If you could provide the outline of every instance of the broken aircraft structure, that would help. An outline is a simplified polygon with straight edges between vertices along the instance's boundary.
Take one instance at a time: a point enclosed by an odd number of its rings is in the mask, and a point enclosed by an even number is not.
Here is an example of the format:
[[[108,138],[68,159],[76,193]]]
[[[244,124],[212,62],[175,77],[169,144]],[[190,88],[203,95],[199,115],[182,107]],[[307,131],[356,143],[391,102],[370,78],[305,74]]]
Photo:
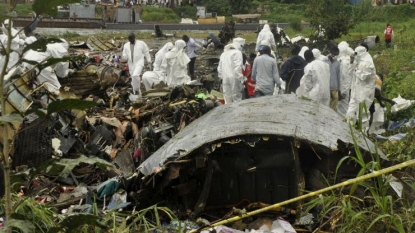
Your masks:
[[[54,115],[46,121],[33,115],[27,116],[22,124],[12,126],[18,131],[14,146],[12,168],[18,170],[23,166],[37,167],[54,156],[65,159],[78,158],[82,155],[99,157],[112,163],[115,168],[110,172],[97,171],[93,166],[78,166],[66,181],[59,181],[66,185],[77,186],[80,180],[89,185],[114,177],[121,177],[125,182],[122,187],[128,194],[127,200],[141,208],[160,202],[178,211],[178,217],[217,216],[230,211],[233,207],[253,209],[299,196],[307,190],[315,190],[325,186],[324,176],[332,183],[355,176],[360,168],[351,163],[344,163],[334,178],[335,168],[342,157],[355,154],[354,140],[366,156],[376,151],[374,145],[349,127],[340,116],[329,108],[308,100],[300,99],[293,95],[283,95],[250,99],[228,105],[220,106],[218,93],[214,91],[207,93],[202,84],[185,85],[170,89],[162,86],[143,93],[143,100],[136,102],[129,100],[128,75],[122,66],[110,65],[111,53],[107,57],[90,54],[84,61],[70,64],[78,71],[71,76],[59,80],[63,87],[59,96],[53,96],[38,87],[33,88],[33,73],[27,72],[19,79],[11,80],[7,85],[9,93],[8,106],[23,115],[30,108],[44,109],[47,104],[58,99],[81,98],[98,102],[97,106],[87,111],[67,111]],[[206,72],[199,71],[201,76],[215,69],[218,59],[211,54],[204,59]],[[40,195],[48,196],[49,200],[59,206],[73,204],[74,200],[62,199],[49,193]],[[276,211],[293,216],[301,206],[301,202]],[[103,47],[101,42],[93,39],[95,48]],[[86,198],[87,194],[83,193],[77,200]],[[202,92],[205,98],[195,97]],[[59,140],[58,146],[54,145]]]
[[[335,169],[342,157],[355,154],[353,145],[356,140],[358,147],[367,154],[376,152],[374,144],[350,128],[335,111],[329,108],[312,101],[300,99],[293,95],[279,95],[279,96],[255,98],[218,107],[198,119],[177,134],[138,167],[143,179],[137,198],[137,203],[155,203],[164,200],[163,204],[180,203],[185,210],[191,210],[190,216],[213,216],[212,209],[217,214],[221,210],[228,212],[231,207],[243,208],[256,206],[251,203],[274,204],[300,195],[307,190],[316,190],[326,185],[323,175],[333,182]],[[340,168],[335,182],[355,176],[360,168],[351,163],[344,163]],[[301,203],[289,206],[290,212],[295,214]]]

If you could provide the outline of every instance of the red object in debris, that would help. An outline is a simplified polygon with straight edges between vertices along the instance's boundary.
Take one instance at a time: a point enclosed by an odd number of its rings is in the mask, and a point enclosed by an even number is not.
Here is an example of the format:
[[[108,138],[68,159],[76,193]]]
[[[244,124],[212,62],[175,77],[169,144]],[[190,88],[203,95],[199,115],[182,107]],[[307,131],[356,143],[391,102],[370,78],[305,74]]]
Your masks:
[[[70,192],[68,191],[72,191],[75,189],[71,186],[60,186],[59,189],[61,193]]]
[[[141,155],[141,150],[139,149],[137,149],[134,153],[133,157],[136,158],[140,157]]]
[[[128,66],[124,66],[123,71],[129,71],[129,67]]]
[[[101,59],[100,55],[95,55],[94,58],[96,63],[100,63]]]
[[[224,99],[218,99],[218,101],[222,103],[223,106],[225,103]]]

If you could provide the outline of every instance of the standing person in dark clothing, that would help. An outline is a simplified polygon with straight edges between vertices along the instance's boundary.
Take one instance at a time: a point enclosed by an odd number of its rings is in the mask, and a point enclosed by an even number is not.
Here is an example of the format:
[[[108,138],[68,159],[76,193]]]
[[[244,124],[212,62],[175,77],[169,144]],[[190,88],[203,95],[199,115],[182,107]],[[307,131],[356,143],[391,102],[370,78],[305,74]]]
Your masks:
[[[276,47],[281,44],[281,34],[278,32],[277,27],[275,24],[270,24],[270,28],[273,35],[274,35],[274,39],[276,44]]]
[[[186,48],[187,54],[190,59],[190,61],[188,65],[188,73],[192,80],[195,80],[196,78],[194,72],[194,68],[197,55],[197,53],[202,47],[198,43],[197,44],[193,38],[189,38],[187,35],[183,35],[182,40],[186,42]]]
[[[304,74],[304,68],[307,64],[307,63],[302,57],[298,55],[300,51],[301,48],[297,45],[292,45],[291,48],[291,56],[287,61],[286,60],[282,66],[281,73],[281,79],[285,81],[286,83],[285,93],[288,94],[293,92],[295,93],[300,84],[301,79]]]
[[[383,75],[379,73],[376,75],[375,84],[375,99],[372,103],[369,109],[370,114],[369,123],[369,128],[371,127],[373,120],[373,116],[375,111],[377,111],[377,109],[375,109],[375,104],[376,102],[379,103],[380,107],[384,109],[385,105],[383,101],[390,103],[392,106],[396,104],[396,102],[383,96],[381,91],[383,83]]]

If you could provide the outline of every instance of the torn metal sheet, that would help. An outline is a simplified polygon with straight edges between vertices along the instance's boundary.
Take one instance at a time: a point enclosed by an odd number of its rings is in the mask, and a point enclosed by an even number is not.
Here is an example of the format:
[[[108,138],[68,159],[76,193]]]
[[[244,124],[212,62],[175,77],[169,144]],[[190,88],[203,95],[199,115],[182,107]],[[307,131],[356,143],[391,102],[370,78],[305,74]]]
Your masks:
[[[31,83],[31,79],[34,75],[34,71],[28,71],[28,72],[21,74],[21,78],[16,79],[12,80],[5,85],[5,92],[8,93],[8,97],[6,100],[5,112],[14,112],[16,111],[23,115],[23,113],[27,111],[32,105],[33,101],[30,95],[26,94],[32,92]],[[15,69],[11,71],[10,70],[9,75],[17,75],[19,71]]]
[[[130,151],[124,150],[120,151],[117,156],[113,161],[113,165],[114,164],[116,168],[123,172],[124,174],[129,175],[133,173],[134,171],[134,163],[133,158],[129,152]]]
[[[338,140],[347,143],[354,144],[353,138],[348,124],[343,121],[342,117],[328,107],[319,104],[315,102],[298,98],[294,95],[279,95],[275,96],[256,98],[221,106],[214,109],[193,122],[176,135],[140,165],[139,169],[142,174],[147,175],[151,174],[154,168],[162,167],[167,160],[178,159],[188,155],[193,151],[206,144],[219,140],[242,135],[277,135],[290,137],[323,146],[333,151],[338,150]],[[371,141],[367,140],[361,135],[355,132],[354,135],[359,147],[366,151],[375,152],[375,146]]]
[[[12,164],[12,168],[22,165],[27,165],[30,167],[38,167],[44,162],[51,158],[53,153],[52,143],[52,139],[55,135],[53,129],[57,122],[56,120],[51,118],[47,119],[42,119],[38,118],[32,122],[23,122],[21,127],[17,135],[17,140],[15,141],[15,145],[16,149],[13,158]]]
[[[89,37],[87,40],[87,44],[90,49],[96,51],[108,51],[117,49],[116,45],[113,44],[109,42],[103,41],[101,39],[94,37]]]

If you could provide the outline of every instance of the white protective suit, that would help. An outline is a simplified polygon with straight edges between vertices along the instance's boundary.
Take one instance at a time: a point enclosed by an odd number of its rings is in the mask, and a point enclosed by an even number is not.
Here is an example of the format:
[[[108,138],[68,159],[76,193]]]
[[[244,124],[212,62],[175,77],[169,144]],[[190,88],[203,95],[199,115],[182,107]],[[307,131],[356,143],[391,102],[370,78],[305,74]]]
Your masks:
[[[148,47],[144,42],[139,40],[135,40],[135,42],[133,50],[133,58],[131,55],[131,42],[128,42],[124,44],[122,55],[122,58],[127,60],[128,62],[129,72],[131,76],[132,80],[132,83],[133,93],[136,94],[140,95],[140,85],[141,83],[140,76],[142,72],[144,65],[144,58],[146,59],[147,63],[151,63],[151,58]]]
[[[174,86],[183,84],[187,83],[191,81],[190,77],[187,74],[187,65],[190,61],[190,59],[185,51],[186,43],[184,40],[177,40],[174,47],[166,53],[161,66],[166,72],[166,82],[168,86]]]
[[[269,41],[265,40],[264,40],[260,42],[260,45],[265,45],[271,47],[271,44],[270,46]],[[275,60],[277,58],[275,53],[272,49],[271,52],[271,54],[274,58]]]
[[[7,65],[7,69],[9,69],[15,65],[19,60],[19,55],[17,51],[19,50],[20,45],[24,45],[24,40],[20,39],[18,32],[13,26],[12,22],[7,19],[3,22],[2,26],[1,30],[2,30],[4,34],[0,38],[1,43],[5,46],[7,45],[8,37],[8,28],[10,22],[11,24],[11,36],[12,34],[11,48],[12,52],[10,54],[9,60]],[[6,58],[1,58],[2,61]],[[4,62],[5,61],[1,62],[4,63]]]
[[[262,41],[268,41],[268,43],[272,50],[276,49],[276,44],[275,42],[273,33],[272,33],[268,24],[265,24],[263,27],[263,28],[258,35],[257,39],[256,46],[255,50],[258,51],[258,47],[260,46]]]
[[[330,99],[330,69],[328,63],[316,59],[306,65],[304,69],[304,74],[300,82],[300,85],[296,92],[297,96],[304,96],[322,104],[329,107]]]
[[[174,46],[171,42],[167,42],[155,55],[155,59],[153,65],[153,71],[147,71],[143,74],[142,79],[144,85],[146,90],[150,90],[152,88],[153,84],[156,84],[162,81],[166,82],[166,72],[161,66],[166,53],[171,50]]]
[[[28,36],[30,37],[26,37],[24,41],[25,44],[28,45],[29,45],[35,42],[36,40],[37,42],[37,38],[34,36]]]
[[[224,51],[221,55],[219,63],[217,70],[218,70],[218,77],[222,80],[224,99],[226,104],[242,100],[243,76],[242,74],[243,60],[242,52],[237,49],[237,45],[230,44],[225,46]]]
[[[326,56],[322,55],[320,50],[316,48],[312,49],[312,52],[316,60],[318,60],[325,61],[329,59]]]
[[[54,70],[50,66],[45,68],[44,68],[36,78],[37,84],[37,85],[41,85],[43,84],[46,89],[47,90],[51,93],[55,95],[59,95],[59,89],[61,88],[61,84],[59,82]],[[32,50],[30,50],[25,53],[24,57],[25,59],[35,61],[39,63],[46,61],[50,56],[50,54],[46,52],[39,52]],[[23,66],[27,69],[32,69],[34,66],[28,63],[23,63]]]
[[[239,38],[234,38],[232,42],[233,44],[238,45],[238,50],[240,50],[242,52],[244,48],[245,42],[246,40],[242,38],[238,37]]]
[[[54,58],[62,58],[69,55],[68,52],[69,44],[63,39],[61,39],[63,43],[57,43],[47,44],[46,54],[53,57]],[[67,77],[69,70],[69,62],[67,61],[65,62],[59,62],[53,65],[52,68],[55,72],[57,76],[62,78]]]
[[[366,50],[366,48],[362,46],[358,46],[355,50],[356,53],[353,65],[353,69],[351,87],[351,94],[348,111],[346,115],[348,120],[354,123],[358,119],[359,103],[365,102],[366,106],[367,113],[369,114],[368,110],[374,100],[376,72],[372,57]],[[366,114],[365,110],[362,114],[362,122],[365,123],[370,118]]]
[[[305,59],[304,56],[305,51],[309,50],[310,49],[306,46],[303,46],[300,51],[298,55],[302,57],[304,59]]]
[[[349,106],[350,94],[351,83],[352,75],[352,64],[350,64],[350,56],[352,56],[354,52],[345,41],[338,44],[339,52],[338,60],[340,64],[341,93],[342,93],[343,97],[340,101],[339,99],[338,105],[337,112],[344,117],[345,117]]]

